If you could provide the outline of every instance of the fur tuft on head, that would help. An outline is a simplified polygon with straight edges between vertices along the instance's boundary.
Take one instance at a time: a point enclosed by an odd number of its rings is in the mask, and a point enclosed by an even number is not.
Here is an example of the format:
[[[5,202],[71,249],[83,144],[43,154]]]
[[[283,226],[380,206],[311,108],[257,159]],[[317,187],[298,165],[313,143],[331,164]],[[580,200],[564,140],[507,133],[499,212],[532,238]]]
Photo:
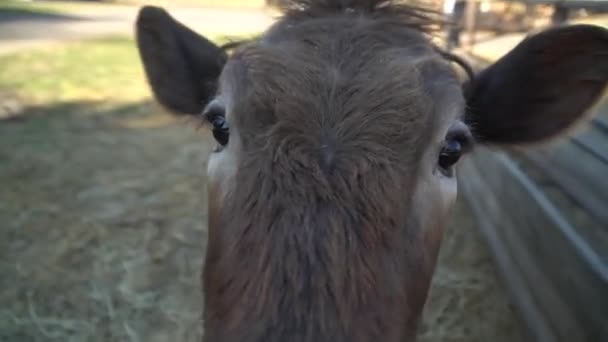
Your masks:
[[[397,17],[404,25],[426,32],[432,31],[441,27],[447,24],[442,14],[429,8],[419,7],[407,4],[399,0],[285,0],[279,6],[286,17],[296,19],[319,17],[341,13],[350,14],[358,14],[369,15],[379,17]]]

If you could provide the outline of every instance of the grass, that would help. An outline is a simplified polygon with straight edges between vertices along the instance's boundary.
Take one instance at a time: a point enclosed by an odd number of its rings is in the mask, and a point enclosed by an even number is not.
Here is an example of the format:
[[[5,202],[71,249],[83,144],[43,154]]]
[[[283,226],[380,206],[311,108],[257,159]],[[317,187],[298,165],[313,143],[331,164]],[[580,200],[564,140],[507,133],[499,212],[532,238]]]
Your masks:
[[[114,3],[133,4],[137,5],[148,4],[155,4],[167,6],[169,5],[174,6],[189,6],[212,7],[239,8],[260,8],[265,6],[265,0],[110,0]]]
[[[148,95],[134,42],[130,39],[116,37],[100,39],[94,41],[73,43],[56,49],[33,50],[18,54],[0,57],[0,68],[4,71],[0,75],[0,89],[11,90],[31,103],[41,104],[55,102],[86,101],[102,101],[109,100],[121,102],[139,100]]]
[[[76,14],[79,12],[111,7],[116,5],[139,6],[146,4],[169,6],[192,6],[207,7],[244,8],[260,8],[265,6],[265,0],[108,0],[104,2],[63,1],[30,1],[2,0],[0,3],[0,13],[19,13],[42,14]]]
[[[53,49],[32,50],[12,55],[0,57],[0,92],[10,92],[31,104],[41,105],[55,103],[81,101],[109,101],[117,103],[140,101],[150,96],[150,90],[145,81],[143,70],[136,47],[132,39],[117,37],[109,37],[90,41],[75,42]],[[210,37],[219,44],[226,41],[226,36]]]
[[[78,9],[86,8],[87,4],[78,2],[37,2],[27,1],[3,0],[0,3],[0,14],[49,14],[58,15],[71,13]]]

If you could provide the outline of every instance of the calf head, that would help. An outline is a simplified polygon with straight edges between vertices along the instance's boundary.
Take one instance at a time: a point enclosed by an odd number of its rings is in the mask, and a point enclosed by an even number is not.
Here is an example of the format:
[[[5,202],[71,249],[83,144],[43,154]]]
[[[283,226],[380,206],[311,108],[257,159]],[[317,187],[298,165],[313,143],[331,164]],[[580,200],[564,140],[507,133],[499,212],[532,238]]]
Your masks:
[[[283,16],[261,36],[236,47],[231,53],[179,23],[160,8],[144,7],[137,20],[137,43],[149,83],[157,100],[173,113],[189,115],[208,123],[218,145],[208,160],[209,206],[209,242],[204,273],[206,339],[210,341],[401,341],[413,338],[417,320],[424,305],[443,230],[456,196],[455,165],[477,143],[501,146],[526,145],[557,137],[578,122],[604,91],[608,77],[608,32],[603,28],[585,25],[556,28],[526,39],[503,58],[463,84],[458,78],[451,59],[431,43],[426,30],[435,24],[427,12],[388,1],[370,0],[289,0]]]

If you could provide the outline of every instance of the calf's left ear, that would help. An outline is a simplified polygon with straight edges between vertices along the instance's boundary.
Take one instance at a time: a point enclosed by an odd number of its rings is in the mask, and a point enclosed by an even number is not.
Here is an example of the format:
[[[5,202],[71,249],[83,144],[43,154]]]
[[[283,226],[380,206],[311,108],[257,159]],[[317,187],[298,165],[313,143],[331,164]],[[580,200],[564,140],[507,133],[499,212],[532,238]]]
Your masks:
[[[480,73],[473,82],[465,86],[465,94],[468,109],[466,119],[475,132],[479,141],[483,143],[502,145],[534,143],[560,135],[585,116],[584,115],[603,94],[608,82],[608,29],[590,25],[576,25],[552,29],[527,38],[501,59]]]
[[[174,19],[162,8],[146,6],[140,10],[136,22],[136,39],[139,52],[148,81],[157,100],[170,111],[180,114],[199,114],[208,102],[215,94],[219,77],[227,58],[225,52],[206,38],[199,35]]]

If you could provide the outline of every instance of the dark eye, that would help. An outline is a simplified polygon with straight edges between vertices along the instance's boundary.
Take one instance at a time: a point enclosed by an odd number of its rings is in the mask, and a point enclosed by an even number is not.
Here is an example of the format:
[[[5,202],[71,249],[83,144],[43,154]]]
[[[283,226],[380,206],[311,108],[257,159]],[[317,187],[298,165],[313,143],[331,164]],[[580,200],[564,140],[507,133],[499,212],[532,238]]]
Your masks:
[[[463,150],[460,141],[454,139],[450,139],[445,141],[445,143],[440,152],[439,157],[438,164],[443,173],[449,175],[451,170],[452,166],[456,164],[460,158],[462,154]]]
[[[444,142],[439,153],[438,162],[438,166],[443,175],[450,177],[453,176],[453,167],[459,160],[462,155],[470,150],[472,143],[472,139],[469,129],[463,124],[459,123],[456,124],[449,130]]]
[[[203,118],[211,124],[212,133],[218,144],[222,147],[227,145],[229,140],[229,126],[225,116],[225,110],[223,105],[218,101],[212,101],[206,108],[203,113]]]
[[[227,145],[229,140],[229,127],[227,122],[224,116],[217,116],[211,120],[212,128],[212,132],[214,137],[218,143],[222,146]]]

